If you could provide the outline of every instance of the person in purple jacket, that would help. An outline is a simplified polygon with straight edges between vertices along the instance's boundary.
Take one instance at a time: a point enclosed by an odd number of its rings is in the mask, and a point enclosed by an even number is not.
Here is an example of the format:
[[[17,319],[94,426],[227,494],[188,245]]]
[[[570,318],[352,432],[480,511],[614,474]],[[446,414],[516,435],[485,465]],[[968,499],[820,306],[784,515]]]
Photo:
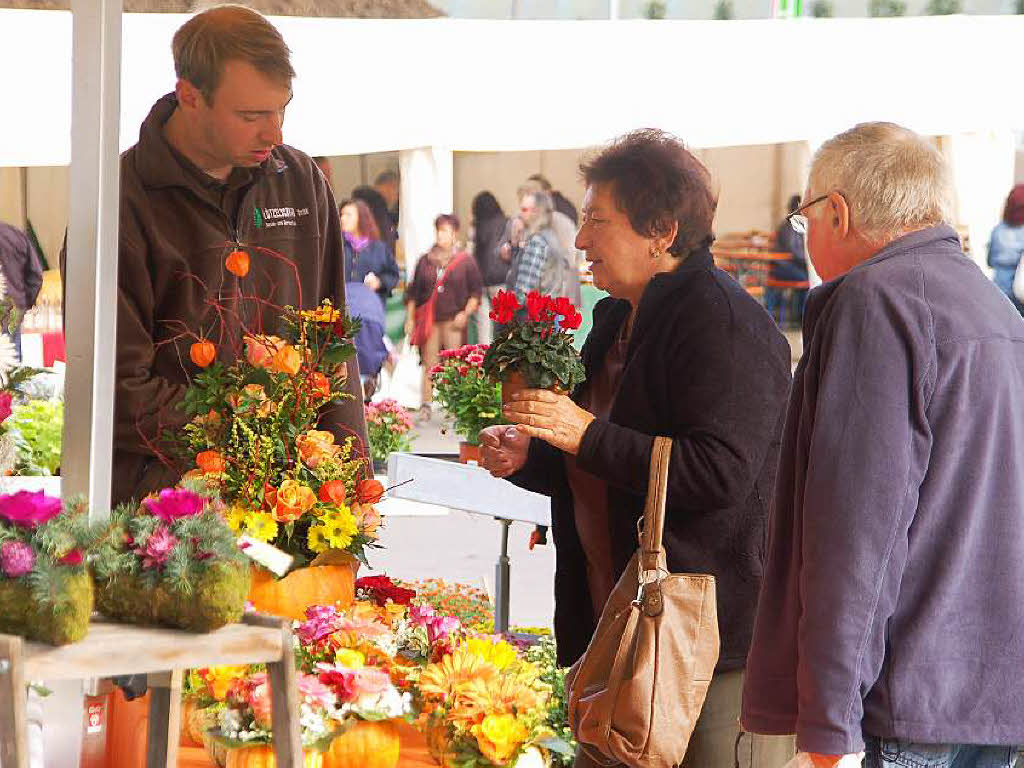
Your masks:
[[[864,752],[865,767],[926,766],[933,768],[1001,768],[1013,765],[1024,738],[1024,396],[1024,321],[1004,295],[963,252],[950,215],[953,196],[948,166],[930,141],[894,124],[869,122],[828,140],[815,155],[801,206],[790,218],[805,233],[810,259],[825,282],[809,294],[803,326],[804,354],[795,374],[784,431],[763,580],[745,680],[741,722],[747,730],[762,734],[795,734],[806,765],[833,766],[844,756]]]

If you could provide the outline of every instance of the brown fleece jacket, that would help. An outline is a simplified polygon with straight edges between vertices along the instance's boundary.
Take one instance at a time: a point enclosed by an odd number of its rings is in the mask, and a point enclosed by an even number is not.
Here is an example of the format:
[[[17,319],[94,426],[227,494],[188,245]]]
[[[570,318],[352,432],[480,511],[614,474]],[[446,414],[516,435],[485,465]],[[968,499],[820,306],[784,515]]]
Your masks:
[[[160,461],[160,433],[182,426],[186,418],[179,406],[191,375],[199,370],[188,357],[194,334],[209,336],[225,361],[234,358],[243,330],[276,333],[281,306],[312,308],[325,298],[344,306],[343,241],[335,202],[327,182],[308,156],[288,146],[276,147],[267,161],[253,169],[235,168],[225,183],[209,177],[174,150],[163,137],[163,126],[177,105],[173,94],[159,99],[142,125],[139,142],[122,155],[113,494],[116,502],[139,496],[175,481],[187,467],[171,467]],[[323,424],[340,436],[354,433],[367,446],[358,367],[355,357],[349,361],[347,391],[355,397],[338,403],[324,415]],[[238,242],[246,249],[252,262],[247,277],[239,279],[224,270],[224,258]],[[265,302],[262,311],[253,311],[254,301],[233,302],[239,282],[245,297],[256,296]],[[236,305],[245,315],[241,320],[231,314]],[[217,305],[229,308],[229,314],[218,313]]]

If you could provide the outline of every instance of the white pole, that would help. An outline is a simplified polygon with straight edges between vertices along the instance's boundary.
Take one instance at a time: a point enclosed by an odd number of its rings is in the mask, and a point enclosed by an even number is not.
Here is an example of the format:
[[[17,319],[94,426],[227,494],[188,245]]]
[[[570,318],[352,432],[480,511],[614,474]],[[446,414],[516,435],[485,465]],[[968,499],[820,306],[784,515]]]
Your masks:
[[[65,421],[62,466],[62,492],[65,498],[75,495],[86,495],[93,519],[104,519],[110,513],[116,326],[119,195],[119,147],[121,28],[122,0],[72,0],[73,30],[72,148],[71,153],[69,222],[65,281],[65,323],[67,362]]]
[[[620,0],[609,0],[609,20],[618,20],[620,17]]]

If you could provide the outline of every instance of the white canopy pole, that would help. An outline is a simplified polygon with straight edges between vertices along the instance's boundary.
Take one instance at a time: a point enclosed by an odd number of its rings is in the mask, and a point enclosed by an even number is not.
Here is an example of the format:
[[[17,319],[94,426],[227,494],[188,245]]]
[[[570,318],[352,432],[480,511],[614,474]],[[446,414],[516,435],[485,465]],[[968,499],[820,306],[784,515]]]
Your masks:
[[[73,36],[72,142],[70,180],[70,220],[67,245],[65,321],[67,364],[65,420],[62,466],[62,492],[65,498],[75,495],[87,495],[93,519],[103,519],[109,514],[111,493],[119,206],[119,156],[121,29],[122,0],[72,0]]]

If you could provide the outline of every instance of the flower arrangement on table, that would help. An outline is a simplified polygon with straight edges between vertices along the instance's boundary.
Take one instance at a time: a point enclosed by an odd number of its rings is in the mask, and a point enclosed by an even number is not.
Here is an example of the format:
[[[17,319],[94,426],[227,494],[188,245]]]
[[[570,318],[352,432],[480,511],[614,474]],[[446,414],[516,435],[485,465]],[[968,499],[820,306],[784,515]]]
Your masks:
[[[485,373],[484,363],[488,345],[465,345],[457,350],[445,350],[440,353],[440,361],[429,372],[434,389],[435,399],[453,420],[455,432],[471,444],[477,444],[480,431],[488,426],[502,423],[500,387]]]
[[[254,672],[234,680],[229,687],[223,707],[217,714],[217,728],[208,733],[212,740],[228,749],[227,765],[232,766],[273,754],[272,713],[270,683],[266,672]],[[316,675],[298,674],[296,682],[300,701],[298,714],[306,768],[320,768],[323,764],[322,752],[327,749],[339,730],[336,716],[336,698],[330,687],[320,681]]]
[[[252,667],[222,665],[188,670],[183,678],[182,693],[181,728],[185,746],[210,746],[207,731],[217,726],[217,717],[220,710],[224,708],[228,693],[233,682],[252,671]]]
[[[347,362],[356,352],[350,338],[356,324],[325,300],[316,310],[283,309],[281,319],[284,329],[281,336],[253,334],[244,336],[245,353],[228,366],[211,359],[189,386],[183,406],[189,418],[180,452],[195,465],[185,477],[198,477],[215,487],[228,506],[227,520],[236,532],[273,545],[296,558],[297,565],[307,564],[328,549],[345,550],[358,557],[375,541],[376,520],[359,520],[358,482],[368,476],[365,459],[356,454],[354,435],[337,444],[334,433],[317,428],[323,406],[346,396],[342,389],[347,376]]]
[[[200,632],[207,632],[242,619],[249,586],[248,560],[243,555],[232,532],[225,524],[219,512],[219,503],[186,488],[162,490],[158,495],[147,498],[139,505],[121,505],[112,512],[107,529],[95,551],[91,564],[96,590],[97,609],[108,617],[133,623],[165,625]]]
[[[441,764],[452,768],[506,766],[521,768],[546,765],[549,751],[571,756],[571,749],[547,724],[550,689],[540,678],[540,670],[506,641],[494,636],[467,636],[455,649],[422,671],[417,683],[418,699],[431,753]]]
[[[526,307],[522,306],[515,294],[502,291],[496,296],[490,318],[500,326],[495,339],[487,350],[482,366],[491,379],[502,383],[502,400],[507,403],[512,391],[524,388],[552,389],[569,394],[584,380],[585,372],[578,353],[573,346],[572,331],[579,328],[583,318],[568,298],[554,298],[531,291],[526,298]]]
[[[0,495],[0,632],[15,634],[55,645],[61,645],[81,640],[87,634],[89,617],[93,608],[93,588],[85,563],[85,555],[92,538],[84,505],[70,504],[66,509],[60,499],[47,496],[42,492],[21,491],[10,495]]]
[[[391,452],[407,452],[411,449],[412,441],[409,433],[415,426],[410,412],[393,399],[388,398],[375,403],[365,404],[364,411],[373,462],[385,462]]]

